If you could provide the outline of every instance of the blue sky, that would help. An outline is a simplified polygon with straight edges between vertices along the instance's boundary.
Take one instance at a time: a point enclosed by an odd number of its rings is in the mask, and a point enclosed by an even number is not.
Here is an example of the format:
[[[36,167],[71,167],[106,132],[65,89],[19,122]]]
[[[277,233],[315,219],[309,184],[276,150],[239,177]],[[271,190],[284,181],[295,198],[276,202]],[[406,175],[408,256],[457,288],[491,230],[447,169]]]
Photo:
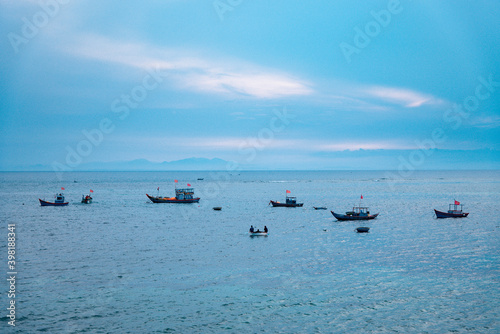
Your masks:
[[[40,1],[0,1],[1,52],[0,170],[15,170],[37,165],[75,168],[84,163],[146,159],[156,162],[178,160],[192,157],[219,158],[238,162],[244,168],[339,169],[398,169],[405,160],[416,169],[499,168],[500,86],[500,3],[493,1],[329,1],[169,0],[141,2],[44,0]]]

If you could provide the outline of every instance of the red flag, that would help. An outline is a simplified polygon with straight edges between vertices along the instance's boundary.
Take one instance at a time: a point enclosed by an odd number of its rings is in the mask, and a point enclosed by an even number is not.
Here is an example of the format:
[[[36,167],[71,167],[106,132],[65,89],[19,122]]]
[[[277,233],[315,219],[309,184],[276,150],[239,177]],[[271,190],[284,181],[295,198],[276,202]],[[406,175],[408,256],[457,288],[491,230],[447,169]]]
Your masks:
[[[175,183],[179,182],[177,181],[179,180],[174,180]]]
[[[90,191],[90,193],[93,193],[94,192],[91,188]]]
[[[361,199],[363,199],[363,195],[361,195]]]
[[[291,191],[290,190],[286,190],[286,193],[291,193]]]
[[[187,186],[191,187],[190,186],[192,185],[188,183]]]
[[[63,187],[61,187],[61,190],[65,190],[65,188]]]
[[[460,205],[460,202],[459,202],[455,200],[455,205]]]

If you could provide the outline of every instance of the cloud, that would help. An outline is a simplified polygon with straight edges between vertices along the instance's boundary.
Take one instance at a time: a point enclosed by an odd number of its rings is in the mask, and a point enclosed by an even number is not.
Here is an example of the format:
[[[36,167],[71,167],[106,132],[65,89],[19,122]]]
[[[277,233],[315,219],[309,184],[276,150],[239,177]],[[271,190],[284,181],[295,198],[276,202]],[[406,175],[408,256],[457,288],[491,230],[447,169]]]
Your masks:
[[[166,77],[173,79],[179,88],[206,93],[213,93],[234,96],[246,96],[251,98],[264,99],[308,95],[313,93],[310,84],[291,75],[239,60],[216,60],[194,56],[195,52],[173,48],[162,48],[142,43],[117,41],[100,36],[88,35],[76,40],[76,44],[64,46],[64,51],[81,57],[147,70],[153,68],[164,72]]]
[[[476,117],[475,119],[471,120],[471,125],[477,128],[490,129],[500,127],[500,116],[493,115],[493,116]]]
[[[363,90],[363,92],[369,96],[391,103],[398,104],[406,107],[411,108],[419,107],[425,104],[430,105],[434,105],[443,103],[443,101],[431,95],[407,89],[393,87],[373,86]]]
[[[185,150],[196,150],[200,149],[204,150],[223,151],[238,151],[239,149],[254,148],[260,151],[278,149],[281,151],[326,152],[355,151],[360,150],[397,150],[416,149],[417,145],[407,144],[402,144],[400,140],[375,140],[344,141],[313,139],[280,139],[276,138],[270,139],[263,139],[256,137],[249,136],[247,137],[199,137],[181,138],[177,139],[173,138],[169,139],[169,143],[178,148]],[[141,145],[148,143],[164,143],[165,137],[147,138],[133,138],[129,137],[116,139],[121,142],[129,142]]]

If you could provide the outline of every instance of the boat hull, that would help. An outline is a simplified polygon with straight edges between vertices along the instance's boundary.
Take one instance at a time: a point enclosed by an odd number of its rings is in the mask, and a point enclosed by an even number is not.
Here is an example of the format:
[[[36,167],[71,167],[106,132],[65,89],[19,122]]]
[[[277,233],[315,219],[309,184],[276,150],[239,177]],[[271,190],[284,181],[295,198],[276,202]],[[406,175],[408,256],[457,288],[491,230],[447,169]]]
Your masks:
[[[56,203],[54,202],[49,202],[39,199],[41,206],[65,206],[69,204],[69,202]]]
[[[282,203],[276,202],[271,200],[270,203],[271,203],[273,207],[302,207],[303,205],[303,203],[299,203],[293,204]]]
[[[327,210],[327,208],[325,207],[312,207],[316,210]]]
[[[369,227],[359,227],[355,229],[357,230],[356,231],[359,233],[368,233],[370,229]]]
[[[197,198],[180,200],[173,198],[166,198],[154,197],[147,194],[145,195],[154,203],[176,203],[180,204],[185,203],[185,204],[190,203],[198,203],[200,199],[201,198]]]
[[[332,211],[331,210],[332,215],[338,220],[342,221],[357,220],[369,220],[374,219],[379,215],[378,213],[373,215],[361,216],[355,216],[339,214]]]
[[[469,213],[454,213],[442,212],[434,209],[435,213],[437,218],[460,218],[467,217]]]
[[[254,236],[267,236],[268,234],[268,232],[249,232],[249,235],[253,237]]]

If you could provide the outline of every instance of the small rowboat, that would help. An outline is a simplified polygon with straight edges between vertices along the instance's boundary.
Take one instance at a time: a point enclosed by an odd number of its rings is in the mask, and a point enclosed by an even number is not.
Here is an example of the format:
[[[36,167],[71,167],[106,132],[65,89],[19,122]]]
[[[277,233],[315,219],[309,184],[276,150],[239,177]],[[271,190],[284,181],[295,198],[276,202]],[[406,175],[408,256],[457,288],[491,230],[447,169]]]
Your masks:
[[[63,194],[60,194],[56,195],[56,198],[54,202],[50,202],[40,199],[39,199],[41,207],[42,206],[65,206],[69,204],[69,202],[66,202],[64,201],[65,199]]]
[[[355,229],[358,233],[368,233],[370,228],[368,227],[359,227]]]
[[[268,232],[262,231],[255,231],[253,232],[249,232],[249,235],[253,237],[254,236],[267,236],[268,234]]]
[[[213,207],[213,210],[217,211],[221,211],[222,209],[222,207]]]
[[[327,208],[325,207],[312,207],[316,210],[327,210]]]

